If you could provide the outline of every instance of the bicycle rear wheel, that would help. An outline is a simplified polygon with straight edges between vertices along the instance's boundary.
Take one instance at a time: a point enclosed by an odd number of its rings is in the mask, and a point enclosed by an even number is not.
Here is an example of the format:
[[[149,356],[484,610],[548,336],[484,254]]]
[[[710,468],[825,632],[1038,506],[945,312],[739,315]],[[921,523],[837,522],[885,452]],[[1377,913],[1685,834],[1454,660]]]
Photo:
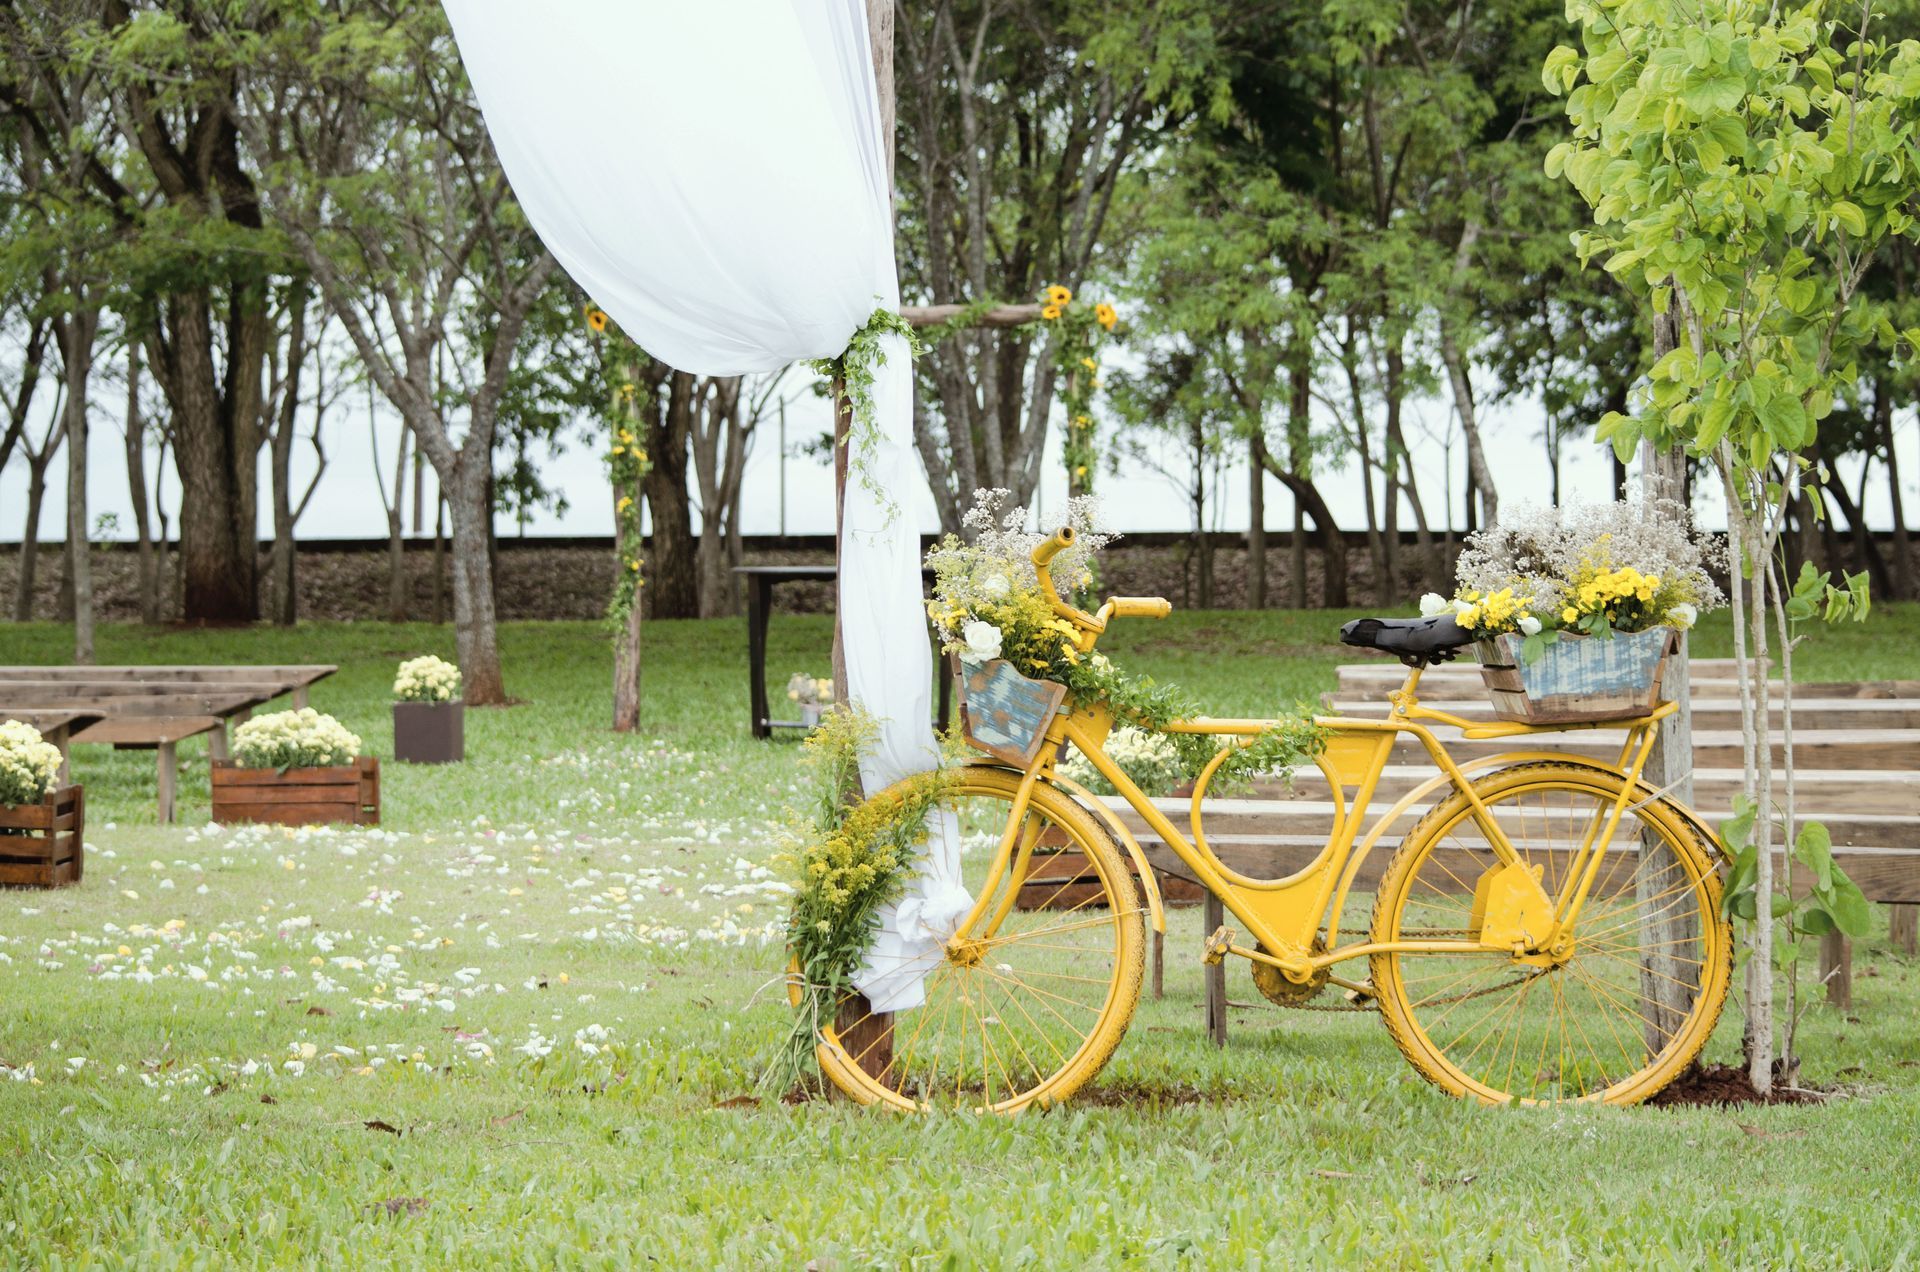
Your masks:
[[[1719,913],[1720,887],[1711,852],[1677,808],[1636,791],[1614,829],[1564,954],[1544,962],[1520,960],[1510,952],[1390,952],[1372,956],[1372,978],[1384,1020],[1401,1051],[1425,1077],[1449,1092],[1490,1102],[1594,1100],[1625,1104],[1646,1099],[1675,1078],[1697,1057],[1719,1018],[1731,978],[1731,932]],[[1500,863],[1464,795],[1456,792],[1417,823],[1387,867],[1375,902],[1374,941],[1477,939],[1476,884]],[[1556,901],[1573,886],[1575,850],[1596,840],[1626,780],[1622,775],[1578,764],[1541,761],[1498,770],[1472,787],[1528,868],[1540,867],[1545,893]]]
[[[832,1024],[821,1029],[817,1056],[827,1078],[856,1101],[915,1112],[939,1107],[1006,1113],[1063,1102],[1098,1073],[1123,1035],[1136,1007],[1144,962],[1144,908],[1138,884],[1102,825],[1070,798],[1051,787],[1037,786],[1007,860],[997,852],[1021,779],[1019,772],[981,767],[964,770],[950,803],[960,838],[963,880],[975,898],[985,897],[974,921],[955,934],[927,973],[923,1006],[880,1017],[857,995],[844,1001]],[[1023,847],[1028,861],[1015,877]]]

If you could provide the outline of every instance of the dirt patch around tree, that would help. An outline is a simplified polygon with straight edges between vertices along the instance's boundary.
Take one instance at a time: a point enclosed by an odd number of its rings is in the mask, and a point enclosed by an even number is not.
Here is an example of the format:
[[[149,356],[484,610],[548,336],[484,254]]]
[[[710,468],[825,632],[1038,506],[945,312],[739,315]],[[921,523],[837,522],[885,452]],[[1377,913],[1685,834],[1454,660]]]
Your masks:
[[[1725,1064],[1695,1065],[1674,1082],[1645,1102],[1650,1107],[1674,1107],[1774,1105],[1812,1105],[1824,1103],[1831,1098],[1831,1093],[1777,1083],[1769,1094],[1763,1097],[1755,1093],[1744,1068]]]

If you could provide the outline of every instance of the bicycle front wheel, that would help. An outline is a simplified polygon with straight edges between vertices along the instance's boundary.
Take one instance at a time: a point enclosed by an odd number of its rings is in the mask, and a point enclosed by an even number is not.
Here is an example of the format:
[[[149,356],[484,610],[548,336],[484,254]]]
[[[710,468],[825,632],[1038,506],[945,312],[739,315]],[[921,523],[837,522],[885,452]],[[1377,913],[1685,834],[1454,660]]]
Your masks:
[[[826,1077],[855,1100],[913,1112],[940,1107],[1006,1113],[1063,1102],[1098,1073],[1123,1035],[1137,1003],[1144,962],[1144,908],[1137,880],[1104,828],[1072,799],[1054,788],[1037,785],[1009,852],[998,852],[1022,775],[980,766],[965,770],[947,807],[956,820],[964,884],[979,903],[972,920],[955,933],[925,974],[925,1003],[909,1011],[877,1016],[863,997],[850,997],[820,1034],[817,1055]]]
[[[1384,1021],[1406,1058],[1428,1079],[1449,1092],[1490,1102],[1594,1100],[1626,1105],[1646,1099],[1673,1080],[1698,1056],[1719,1018],[1731,978],[1731,932],[1719,913],[1721,890],[1710,850],[1675,806],[1636,790],[1608,839],[1600,839],[1625,776],[1578,764],[1540,761],[1500,770],[1475,782],[1473,789],[1527,867],[1539,867],[1545,894],[1557,902],[1575,888],[1581,849],[1603,851],[1591,887],[1560,955],[1541,960],[1499,950],[1380,953],[1372,956],[1372,979]],[[1387,866],[1376,901],[1372,938],[1378,942],[1427,939],[1458,942],[1480,936],[1475,887],[1500,862],[1465,796],[1456,792],[1417,823]]]

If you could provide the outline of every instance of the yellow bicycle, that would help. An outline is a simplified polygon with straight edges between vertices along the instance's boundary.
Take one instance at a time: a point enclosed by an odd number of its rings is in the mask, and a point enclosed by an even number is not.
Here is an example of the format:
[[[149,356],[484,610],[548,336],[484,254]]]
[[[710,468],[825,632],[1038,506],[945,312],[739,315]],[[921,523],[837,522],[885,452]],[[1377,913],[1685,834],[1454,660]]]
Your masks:
[[[1617,763],[1549,751],[1518,751],[1457,763],[1428,724],[1450,725],[1471,741],[1555,731],[1517,723],[1477,723],[1419,704],[1422,670],[1450,658],[1472,638],[1444,620],[1363,620],[1343,630],[1343,640],[1397,654],[1410,670],[1384,718],[1320,717],[1328,742],[1317,760],[1335,811],[1326,844],[1306,867],[1279,879],[1250,878],[1228,867],[1207,841],[1201,810],[1209,783],[1227,757],[1271,726],[1272,720],[1198,718],[1174,723],[1171,731],[1220,737],[1223,745],[1193,787],[1187,835],[1103,751],[1113,717],[1086,703],[1054,715],[1034,760],[1021,768],[987,757],[964,764],[953,797],[965,879],[975,901],[926,979],[925,1005],[895,1016],[874,1016],[854,997],[821,1033],[818,1055],[827,1077],[855,1100],[913,1111],[939,1106],[1006,1112],[1063,1102],[1098,1073],[1125,1033],[1139,998],[1147,924],[1165,932],[1162,903],[1143,847],[1112,809],[1055,767],[1064,743],[1080,751],[1248,933],[1246,943],[1224,926],[1207,938],[1206,959],[1245,958],[1268,999],[1299,1005],[1332,984],[1380,1013],[1405,1058],[1442,1090],[1490,1102],[1584,1100],[1631,1104],[1656,1093],[1695,1060],[1717,1022],[1731,981],[1730,930],[1721,916],[1717,839],[1696,815],[1640,780],[1669,702],[1643,717],[1604,724],[1627,732]],[[1089,615],[1059,598],[1047,567],[1073,535],[1065,528],[1033,553],[1043,591],[1089,653],[1113,618],[1166,616],[1164,599],[1114,598]],[[1368,823],[1372,800],[1397,745],[1411,739],[1437,771]],[[1366,868],[1382,836],[1407,812],[1431,802],[1377,875]],[[1076,867],[1036,896],[1036,856],[1077,852]],[[1374,900],[1366,935],[1343,944],[1342,915],[1370,889]],[[1336,976],[1336,968],[1365,958],[1366,981]]]

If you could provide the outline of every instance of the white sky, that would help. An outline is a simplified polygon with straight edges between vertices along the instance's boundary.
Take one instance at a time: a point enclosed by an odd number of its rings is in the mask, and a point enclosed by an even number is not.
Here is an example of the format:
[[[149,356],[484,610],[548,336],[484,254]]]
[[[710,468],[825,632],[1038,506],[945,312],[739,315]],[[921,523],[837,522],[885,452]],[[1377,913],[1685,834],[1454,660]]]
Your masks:
[[[374,475],[373,445],[390,480],[399,420],[383,400],[374,403],[371,428],[366,394],[355,390],[332,408],[324,437],[329,462],[318,493],[298,530],[302,539],[385,537],[384,515]],[[791,455],[782,465],[775,424],[769,423],[749,455],[744,481],[744,530],[748,535],[831,533],[832,481],[826,463]],[[564,514],[540,511],[525,529],[528,535],[610,535],[612,515],[598,448],[576,429],[558,455],[540,462],[548,485],[565,492],[571,505]],[[1547,502],[1550,478],[1536,402],[1482,408],[1490,457],[1503,503]],[[1445,398],[1409,402],[1408,429],[1424,503],[1435,525],[1448,490],[1460,525],[1465,456]],[[1143,464],[1097,480],[1108,521],[1121,532],[1187,529],[1188,513],[1182,488]],[[121,394],[107,387],[97,397],[89,488],[91,512],[117,516],[120,530],[99,537],[131,538],[132,526],[119,421]],[[1593,502],[1609,498],[1610,467],[1604,451],[1589,442],[1569,440],[1563,450],[1562,499]],[[1360,529],[1365,523],[1356,459],[1324,476],[1320,486],[1342,527]],[[827,405],[793,376],[786,426],[789,448],[825,432]],[[0,476],[0,542],[18,541],[25,513],[26,468],[18,454]],[[1208,510],[1212,528],[1238,531],[1246,529],[1248,471],[1237,459],[1227,471],[1225,489]],[[1910,418],[1902,420],[1898,444],[1910,521],[1920,505],[1920,430]],[[40,533],[46,539],[64,539],[65,451],[51,468]],[[1042,519],[1066,497],[1055,423],[1037,504]],[[1274,531],[1291,527],[1292,499],[1277,481],[1267,480],[1267,522]],[[1868,520],[1877,529],[1891,525],[1883,471],[1877,468],[1869,494]],[[261,472],[261,537],[270,537],[269,473],[263,456]],[[1702,493],[1699,510],[1706,525],[1724,524],[1711,490]],[[303,441],[295,460],[296,489],[304,484],[314,463]],[[166,504],[177,523],[178,480],[170,470],[164,479]],[[918,509],[923,530],[938,529],[930,495],[923,493]],[[1185,472],[1185,458],[1168,448],[1164,460],[1174,472]],[[428,469],[427,533],[431,533],[433,483]],[[511,518],[500,519],[503,537],[519,533]],[[149,484],[156,478],[157,458],[148,452]],[[1843,470],[1851,485],[1858,464]]]

